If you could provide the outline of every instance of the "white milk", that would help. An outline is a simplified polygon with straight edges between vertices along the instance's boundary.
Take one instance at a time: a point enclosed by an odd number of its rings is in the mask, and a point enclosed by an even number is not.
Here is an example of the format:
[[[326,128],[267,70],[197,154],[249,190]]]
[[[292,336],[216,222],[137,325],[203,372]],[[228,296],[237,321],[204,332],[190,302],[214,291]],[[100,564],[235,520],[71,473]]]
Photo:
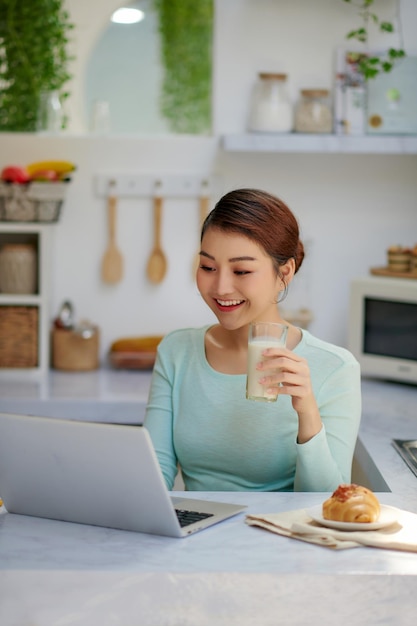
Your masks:
[[[256,369],[256,364],[263,360],[262,351],[268,348],[285,345],[285,342],[272,338],[267,339],[254,339],[248,343],[248,370],[246,395],[247,399],[267,401],[276,401],[277,397],[275,394],[268,394],[266,387],[258,382],[259,378],[263,377],[269,374],[269,371],[264,370],[262,371]]]

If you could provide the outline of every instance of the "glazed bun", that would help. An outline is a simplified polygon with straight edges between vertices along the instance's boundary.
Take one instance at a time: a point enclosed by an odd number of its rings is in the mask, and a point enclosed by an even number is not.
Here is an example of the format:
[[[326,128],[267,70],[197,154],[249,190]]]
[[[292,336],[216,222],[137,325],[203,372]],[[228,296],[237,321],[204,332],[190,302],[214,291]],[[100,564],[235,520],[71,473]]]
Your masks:
[[[341,484],[333,493],[330,498],[325,501],[322,506],[322,511],[324,519],[338,521],[356,523],[371,523],[378,520],[380,513],[380,504],[377,498],[373,492],[365,487],[354,484]]]

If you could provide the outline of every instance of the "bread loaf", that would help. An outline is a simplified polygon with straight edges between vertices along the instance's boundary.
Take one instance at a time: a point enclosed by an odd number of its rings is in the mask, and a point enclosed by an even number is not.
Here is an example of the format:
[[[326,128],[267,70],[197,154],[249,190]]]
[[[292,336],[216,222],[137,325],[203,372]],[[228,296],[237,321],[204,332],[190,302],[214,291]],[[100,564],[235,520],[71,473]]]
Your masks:
[[[323,504],[322,509],[324,519],[338,521],[356,523],[371,523],[378,520],[380,513],[380,505],[379,501],[373,492],[365,487],[354,484],[341,484]]]
[[[110,349],[111,352],[124,352],[128,353],[135,352],[151,352],[155,351],[163,336],[158,335],[156,336],[148,336],[128,337],[119,339],[113,342]]]

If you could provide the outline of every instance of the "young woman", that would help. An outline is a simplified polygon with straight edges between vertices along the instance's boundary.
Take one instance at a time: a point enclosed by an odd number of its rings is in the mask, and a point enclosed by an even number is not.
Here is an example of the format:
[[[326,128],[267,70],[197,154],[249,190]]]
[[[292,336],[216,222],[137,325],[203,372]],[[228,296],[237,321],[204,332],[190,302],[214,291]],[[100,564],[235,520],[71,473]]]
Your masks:
[[[204,222],[201,237],[200,265],[197,271],[197,285],[202,297],[217,318],[218,323],[200,328],[178,330],[166,335],[160,344],[154,368],[145,424],[150,433],[167,486],[171,490],[180,465],[186,489],[206,491],[333,491],[340,483],[350,482],[352,458],[360,421],[361,405],[359,364],[348,351],[318,339],[308,332],[285,322],[280,314],[279,305],[304,257],[297,220],[287,206],[278,198],[259,190],[239,189],[223,196]],[[255,320],[284,323],[289,326],[286,348],[267,349],[257,369],[269,371],[262,383],[278,394],[277,402],[270,403],[247,400],[245,395],[248,333],[249,323]]]

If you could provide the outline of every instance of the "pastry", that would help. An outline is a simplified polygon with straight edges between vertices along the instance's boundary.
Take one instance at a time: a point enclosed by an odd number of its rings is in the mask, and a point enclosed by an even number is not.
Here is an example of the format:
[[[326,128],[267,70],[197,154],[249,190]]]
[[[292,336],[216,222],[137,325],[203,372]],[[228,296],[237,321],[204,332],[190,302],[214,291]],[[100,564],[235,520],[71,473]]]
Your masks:
[[[111,364],[116,368],[127,369],[152,369],[156,359],[157,347],[163,337],[162,335],[151,335],[149,336],[138,336],[121,338],[112,343],[109,354]]]
[[[324,519],[338,521],[356,523],[371,523],[378,520],[380,513],[380,505],[379,501],[375,495],[370,489],[354,484],[341,484],[326,501],[322,504],[322,511]]]

